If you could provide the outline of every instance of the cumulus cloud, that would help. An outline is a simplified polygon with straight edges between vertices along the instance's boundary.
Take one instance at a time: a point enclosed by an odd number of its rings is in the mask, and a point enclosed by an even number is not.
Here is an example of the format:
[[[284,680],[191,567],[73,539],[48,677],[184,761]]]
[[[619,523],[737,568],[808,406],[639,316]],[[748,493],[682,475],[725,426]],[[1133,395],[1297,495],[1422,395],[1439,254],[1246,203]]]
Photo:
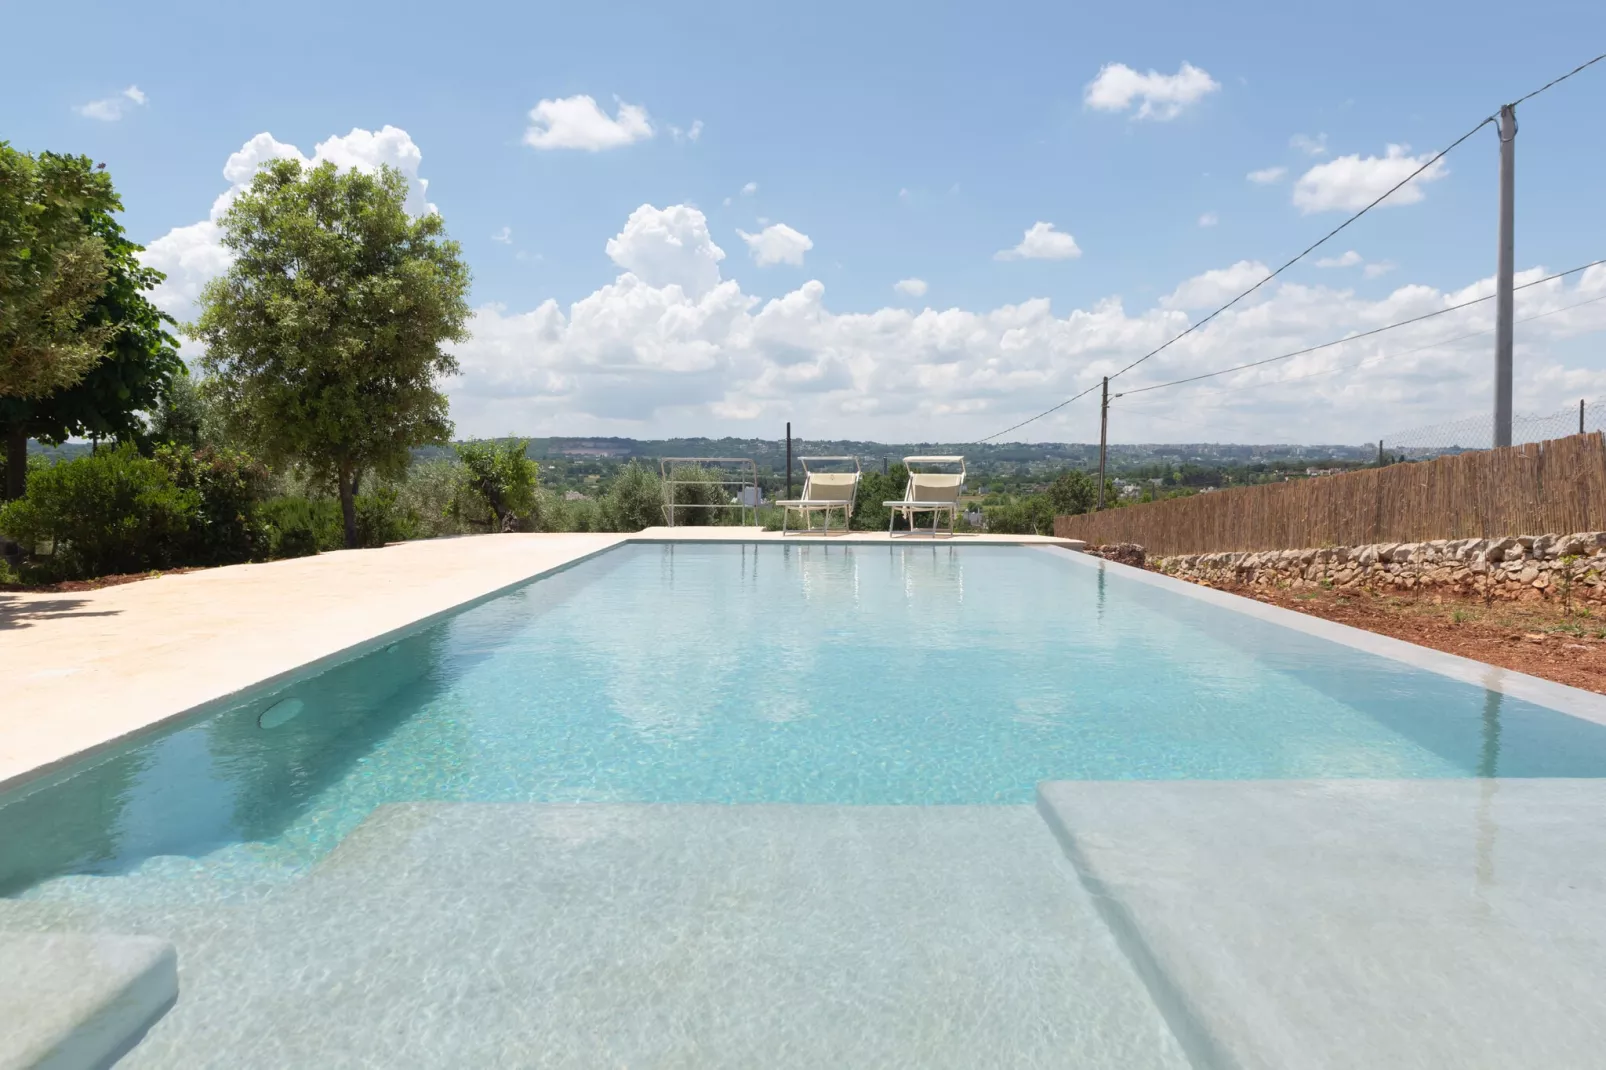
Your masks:
[[[753,261],[761,267],[782,263],[803,266],[805,253],[813,247],[812,239],[787,225],[776,223],[765,227],[755,235],[738,229],[737,233],[747,243]]]
[[[491,235],[491,240],[503,244],[511,244],[512,240],[512,234],[510,226],[505,225]]]
[[[740,193],[745,196],[749,196],[755,194],[758,189],[758,184],[754,181],[749,181],[741,188]]]
[[[624,146],[653,137],[654,130],[645,107],[617,101],[617,114],[611,118],[589,95],[577,95],[572,97],[539,101],[529,113],[530,124],[524,133],[524,143],[538,149],[577,149],[595,152]],[[694,123],[699,137],[702,126]]]
[[[1207,228],[1216,226],[1219,222],[1219,218],[1216,212],[1204,212],[1198,219],[1198,226],[1202,228]]]
[[[1169,294],[1160,299],[1162,308],[1188,310],[1212,308],[1224,303],[1255,284],[1269,273],[1269,269],[1261,262],[1244,260],[1225,268],[1210,270],[1186,280]]]
[[[706,294],[721,283],[719,264],[726,254],[712,239],[703,212],[686,205],[674,205],[661,210],[649,204],[644,204],[631,213],[620,233],[607,241],[605,249],[611,260],[648,286],[661,289],[673,286],[694,297]]]
[[[1273,166],[1249,172],[1247,177],[1250,182],[1258,184],[1273,184],[1281,180],[1287,174],[1287,168],[1280,166]]]
[[[1133,118],[1165,121],[1175,118],[1187,107],[1221,87],[1205,70],[1184,61],[1176,74],[1167,75],[1153,69],[1143,74],[1121,63],[1106,64],[1084,89],[1084,101],[1087,107],[1102,111],[1127,112],[1137,105]]]
[[[907,278],[894,283],[893,287],[898,293],[917,298],[925,296],[929,285],[924,280],[917,278]]]
[[[130,85],[119,93],[112,96],[75,106],[73,110],[81,116],[107,122],[114,122],[120,120],[134,108],[146,105],[147,95],[135,85]]]
[[[1316,260],[1316,266],[1322,268],[1338,268],[1354,266],[1363,263],[1363,258],[1356,250],[1348,250],[1337,256],[1320,258]]]
[[[1056,231],[1053,223],[1039,221],[1025,231],[1022,241],[1017,246],[997,252],[994,258],[1001,260],[1024,259],[1039,259],[1058,260],[1078,258],[1082,253],[1071,234]]]
[[[1298,179],[1293,189],[1293,203],[1304,213],[1334,210],[1355,211],[1368,205],[1396,184],[1405,179],[1430,159],[1430,155],[1410,156],[1407,146],[1390,144],[1382,157],[1354,154],[1338,157],[1313,167]],[[1401,206],[1420,202],[1424,197],[1423,184],[1445,177],[1449,170],[1442,160],[1437,160],[1413,181],[1400,189],[1384,202],[1383,206]]]
[[[330,161],[340,168],[374,172],[383,164],[399,169],[408,182],[407,211],[415,215],[436,212],[436,207],[427,201],[428,181],[419,175],[423,155],[405,130],[387,125],[377,132],[354,128],[350,133],[317,143],[310,159],[295,146],[281,142],[265,131],[254,136],[226,159],[221,173],[228,186],[214,201],[208,219],[173,229],[149,243],[140,260],[166,273],[167,279],[153,294],[153,303],[182,321],[194,318],[194,303],[204,283],[227,269],[231,257],[222,246],[218,220],[263,164],[275,159],[295,159],[308,166]]]

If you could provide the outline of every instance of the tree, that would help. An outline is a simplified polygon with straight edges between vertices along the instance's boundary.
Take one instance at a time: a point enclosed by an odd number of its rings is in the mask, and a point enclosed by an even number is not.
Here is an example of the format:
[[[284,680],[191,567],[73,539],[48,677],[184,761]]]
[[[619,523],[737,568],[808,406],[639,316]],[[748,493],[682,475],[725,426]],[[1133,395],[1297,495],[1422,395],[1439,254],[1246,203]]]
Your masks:
[[[167,327],[175,323],[144,296],[163,281],[163,273],[141,265],[137,256],[142,248],[128,240],[109,209],[101,207],[88,211],[84,222],[90,234],[104,246],[108,270],[103,291],[82,314],[80,331],[87,337],[102,337],[101,357],[76,384],[40,397],[0,397],[0,431],[4,434],[7,480],[4,497],[15,498],[23,494],[27,439],[31,437],[57,445],[74,435],[133,440],[146,430],[140,414],[155,411],[176,382],[185,382],[186,369]]]
[[[276,160],[264,167],[222,217],[223,244],[235,257],[229,272],[207,285],[201,296],[201,314],[189,332],[208,347],[202,362],[231,433],[269,463],[300,463],[314,476],[334,483],[340,499],[347,547],[358,544],[355,494],[364,471],[396,476],[406,469],[413,445],[446,443],[451,430],[446,401],[435,382],[458,368],[441,344],[466,338],[468,271],[437,214],[409,217],[403,207],[408,190],[403,175],[388,166],[375,173],[339,172],[331,162],[308,169],[296,160]]]
[[[87,158],[43,153],[36,158],[0,140],[0,397],[39,397],[75,383],[104,356],[103,347],[116,330],[115,324],[84,325],[83,316],[103,291],[108,274],[107,249],[87,221],[122,208],[109,178]]]
[[[455,448],[463,466],[463,482],[481,517],[459,517],[470,522],[485,524],[491,532],[515,530],[520,519],[527,517],[535,506],[538,470],[536,462],[527,457],[528,441],[510,439],[503,441],[475,441],[462,443]],[[453,506],[461,512],[461,498]]]
[[[1054,515],[1075,515],[1092,511],[1097,503],[1097,477],[1076,469],[1069,469],[1060,475],[1048,488],[1046,493]],[[1107,482],[1106,500],[1112,503],[1115,499],[1112,483]]]

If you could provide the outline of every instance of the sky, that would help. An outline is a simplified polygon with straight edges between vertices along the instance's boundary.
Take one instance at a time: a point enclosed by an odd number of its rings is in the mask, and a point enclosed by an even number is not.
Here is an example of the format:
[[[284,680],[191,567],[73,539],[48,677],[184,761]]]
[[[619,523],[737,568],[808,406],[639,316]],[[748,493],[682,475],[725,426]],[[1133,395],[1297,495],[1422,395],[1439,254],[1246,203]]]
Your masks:
[[[788,420],[799,437],[961,442],[993,436],[1115,374],[1261,278],[1504,104],[1606,49],[1606,5],[1577,2],[1524,7],[1471,2],[1322,5],[813,3],[809,5],[275,4],[30,5],[0,0],[13,48],[0,70],[0,136],[21,149],[83,153],[105,162],[125,202],[125,227],[167,277],[157,303],[184,322],[203,283],[229,266],[214,221],[263,160],[278,156],[404,171],[413,212],[438,211],[473,272],[471,339],[453,347],[462,371],[445,384],[459,435],[779,436]],[[1179,387],[1142,389],[1319,344],[1493,293],[1498,143],[1490,126],[1253,297],[1112,382],[1111,441],[1366,442],[1418,425],[1479,415],[1492,409],[1492,301],[1352,343]],[[1519,107],[1516,211],[1518,284],[1606,257],[1606,61]],[[1515,395],[1518,410],[1547,411],[1606,393],[1606,265],[1518,291]],[[1097,391],[1000,438],[1006,441],[1095,441]]]

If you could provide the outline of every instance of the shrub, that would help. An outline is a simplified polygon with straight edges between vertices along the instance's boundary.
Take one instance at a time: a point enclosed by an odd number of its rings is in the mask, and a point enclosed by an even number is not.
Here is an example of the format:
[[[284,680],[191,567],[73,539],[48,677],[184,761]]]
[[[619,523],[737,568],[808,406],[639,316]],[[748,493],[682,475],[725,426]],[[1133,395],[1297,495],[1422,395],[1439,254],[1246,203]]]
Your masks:
[[[276,559],[305,556],[344,545],[343,524],[338,503],[328,499],[314,499],[298,496],[287,496],[267,500],[258,510],[268,536],[268,555]]]
[[[209,447],[193,450],[184,446],[170,445],[158,447],[155,459],[166,468],[176,487],[197,492],[199,506],[189,530],[175,550],[175,559],[184,564],[211,565],[244,561],[265,556],[268,550],[268,534],[258,515],[258,508],[269,492],[272,477],[266,468],[246,454],[228,449]]]
[[[669,477],[673,485],[674,522],[681,526],[704,526],[720,524],[724,518],[721,510],[706,507],[727,504],[731,497],[728,489],[719,483],[720,473],[699,464],[676,466],[670,469]]]
[[[851,523],[852,528],[858,530],[886,530],[889,520],[889,509],[881,503],[888,500],[903,499],[908,477],[907,469],[903,464],[892,465],[886,474],[872,470],[864,472],[861,478]]]
[[[988,531],[992,533],[1009,534],[1028,534],[1051,535],[1053,531],[1054,506],[1047,495],[1031,495],[1021,498],[1012,498],[984,510]]]
[[[412,537],[427,538],[464,534],[473,530],[464,518],[465,512],[473,512],[473,506],[466,506],[458,499],[470,493],[465,486],[466,471],[461,463],[452,459],[436,459],[414,463],[396,486],[398,507],[407,511],[414,520],[416,534]]]
[[[362,547],[380,547],[392,542],[404,541],[419,537],[419,518],[408,506],[401,502],[397,491],[394,487],[382,486],[370,493],[355,497],[358,545]]]
[[[630,460],[619,472],[611,482],[601,502],[602,519],[607,531],[633,532],[664,523],[662,486],[659,477],[635,460]]]
[[[563,530],[575,532],[596,532],[608,530],[604,513],[599,503],[590,499],[564,502],[566,515]]]
[[[172,565],[201,509],[201,494],[195,489],[176,486],[166,465],[141,456],[128,444],[47,467],[30,468],[25,496],[0,508],[0,530],[35,555],[47,543],[52,551],[40,564],[48,576],[65,579],[145,571]]]

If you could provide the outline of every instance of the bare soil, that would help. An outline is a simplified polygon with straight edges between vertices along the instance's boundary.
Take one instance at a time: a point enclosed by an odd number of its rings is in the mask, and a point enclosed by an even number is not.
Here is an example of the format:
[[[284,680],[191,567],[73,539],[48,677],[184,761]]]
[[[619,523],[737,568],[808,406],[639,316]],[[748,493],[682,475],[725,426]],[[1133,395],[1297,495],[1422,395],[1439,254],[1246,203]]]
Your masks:
[[[1434,593],[1414,598],[1409,595],[1352,590],[1280,589],[1244,585],[1219,588],[1264,602],[1583,689],[1606,694],[1606,611],[1576,604],[1565,606],[1558,601],[1484,601]]]

